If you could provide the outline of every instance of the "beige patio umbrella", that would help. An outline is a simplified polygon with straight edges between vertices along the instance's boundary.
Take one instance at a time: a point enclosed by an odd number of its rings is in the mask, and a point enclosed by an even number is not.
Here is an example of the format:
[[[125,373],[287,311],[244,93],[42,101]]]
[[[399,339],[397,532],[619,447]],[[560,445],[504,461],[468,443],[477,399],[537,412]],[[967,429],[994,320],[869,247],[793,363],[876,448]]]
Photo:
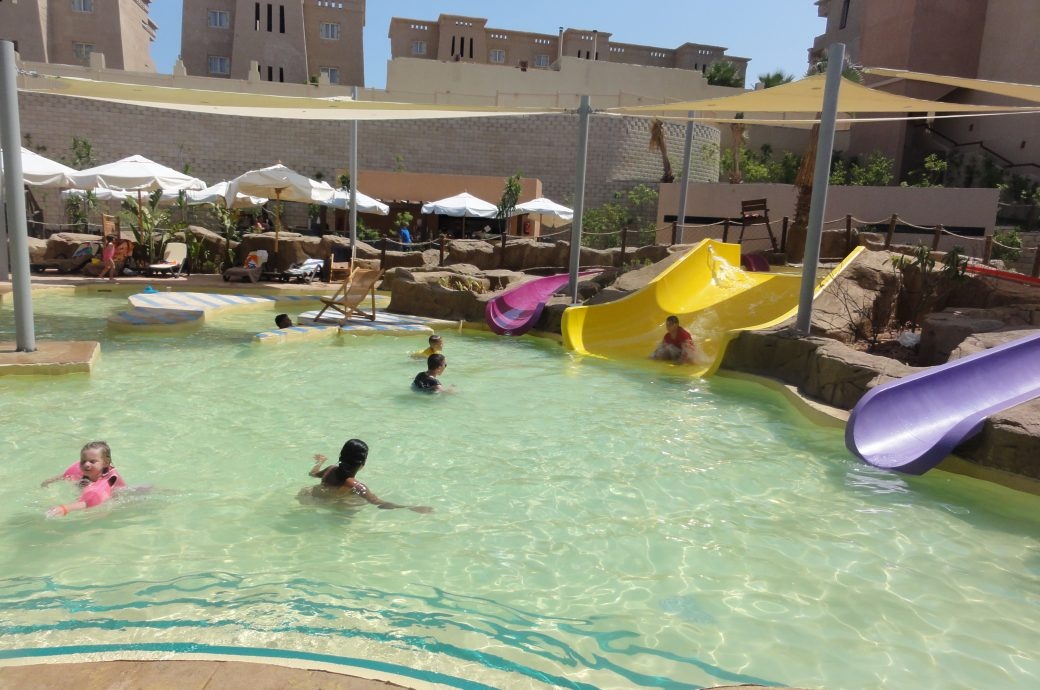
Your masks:
[[[311,179],[279,163],[265,168],[249,171],[235,178],[228,183],[225,197],[229,206],[234,204],[237,195],[241,194],[251,196],[273,198],[278,202],[287,201],[306,203],[322,203],[330,201],[335,196],[335,190],[327,183]],[[281,215],[280,210],[275,216],[275,251],[277,253],[281,223]]]

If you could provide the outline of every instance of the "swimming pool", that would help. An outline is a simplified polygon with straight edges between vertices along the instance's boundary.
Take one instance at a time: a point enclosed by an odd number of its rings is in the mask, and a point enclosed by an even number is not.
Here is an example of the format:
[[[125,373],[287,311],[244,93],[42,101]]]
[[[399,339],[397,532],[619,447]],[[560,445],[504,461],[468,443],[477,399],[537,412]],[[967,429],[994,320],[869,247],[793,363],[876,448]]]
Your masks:
[[[8,657],[28,648],[134,648],[173,651],[232,647],[408,667],[458,687],[681,688],[742,682],[830,688],[897,687],[1035,687],[1040,674],[1040,499],[955,475],[895,476],[861,465],[845,452],[840,430],[812,426],[772,392],[732,379],[689,380],[675,368],[648,369],[570,356],[550,341],[445,332],[449,366],[443,381],[458,385],[458,395],[430,397],[410,393],[407,383],[422,366],[407,357],[425,338],[370,335],[270,346],[252,344],[252,333],[269,327],[275,311],[220,315],[197,331],[172,335],[109,333],[104,318],[126,307],[125,293],[79,294],[36,295],[37,338],[101,339],[102,356],[92,376],[0,378],[0,432],[5,472],[0,488],[0,633]],[[296,499],[316,451],[333,457],[351,435],[366,439],[372,451],[360,478],[385,500],[434,506],[434,514],[304,505]],[[43,520],[43,510],[76,494],[69,485],[38,486],[74,460],[83,442],[105,438],[127,482],[154,488],[60,520]],[[10,301],[0,307],[5,339],[12,339]]]

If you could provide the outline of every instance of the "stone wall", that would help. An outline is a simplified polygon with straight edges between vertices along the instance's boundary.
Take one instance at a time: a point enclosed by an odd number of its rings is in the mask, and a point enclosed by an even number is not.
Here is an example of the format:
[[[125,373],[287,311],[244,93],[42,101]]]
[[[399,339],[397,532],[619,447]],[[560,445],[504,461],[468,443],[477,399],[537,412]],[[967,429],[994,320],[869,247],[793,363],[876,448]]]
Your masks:
[[[211,183],[280,161],[306,175],[322,172],[330,179],[337,169],[347,169],[351,124],[345,121],[300,121],[190,113],[45,94],[21,93],[19,99],[23,136],[44,155],[57,160],[68,159],[73,135],[90,141],[97,163],[109,162],[132,154],[140,154],[177,169],[190,164],[190,173]],[[359,169],[392,170],[401,165],[410,172],[508,176],[519,171],[523,176],[542,179],[544,195],[564,203],[573,203],[578,129],[578,118],[573,113],[479,118],[362,122],[359,127]],[[611,200],[614,192],[640,182],[656,185],[662,173],[661,156],[648,150],[649,121],[642,118],[593,116],[590,125],[585,204],[587,209]],[[665,125],[671,160],[681,162],[686,127],[671,123]],[[717,159],[693,155],[692,179],[704,181],[717,179]],[[49,222],[60,222],[63,208],[55,191],[36,193]],[[698,124],[695,129],[695,151],[703,144],[718,146],[719,129]],[[287,225],[304,225],[305,207],[287,203]]]

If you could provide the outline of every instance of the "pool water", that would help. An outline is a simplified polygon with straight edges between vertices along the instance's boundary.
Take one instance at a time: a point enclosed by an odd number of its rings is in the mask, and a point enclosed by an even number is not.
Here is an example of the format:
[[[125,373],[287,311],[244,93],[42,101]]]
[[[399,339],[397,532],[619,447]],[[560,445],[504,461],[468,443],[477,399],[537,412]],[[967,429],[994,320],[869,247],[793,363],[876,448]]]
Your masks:
[[[1040,498],[939,471],[913,479],[862,466],[844,450],[841,430],[811,425],[770,390],[732,379],[689,380],[678,367],[651,368],[570,356],[552,341],[447,331],[445,383],[458,386],[456,395],[426,396],[410,392],[409,381],[423,366],[407,354],[426,345],[423,336],[365,335],[278,345],[255,345],[251,334],[271,327],[274,310],[218,315],[196,331],[168,335],[108,332],[104,317],[126,307],[126,292],[35,295],[37,339],[100,339],[102,356],[92,375],[0,378],[0,443],[4,472],[0,488],[0,650],[133,645],[175,650],[232,647],[401,665],[433,679],[464,678],[456,687],[683,688],[745,682],[834,689],[876,687],[1031,688],[1040,683]],[[433,506],[433,513],[300,503],[314,452],[334,457],[345,439],[366,439],[372,451],[359,478],[384,500]],[[77,496],[70,484],[39,485],[74,461],[83,442],[100,438],[112,444],[114,462],[130,485],[150,487],[65,519],[44,519],[46,508]],[[9,299],[0,308],[0,339],[14,339]]]

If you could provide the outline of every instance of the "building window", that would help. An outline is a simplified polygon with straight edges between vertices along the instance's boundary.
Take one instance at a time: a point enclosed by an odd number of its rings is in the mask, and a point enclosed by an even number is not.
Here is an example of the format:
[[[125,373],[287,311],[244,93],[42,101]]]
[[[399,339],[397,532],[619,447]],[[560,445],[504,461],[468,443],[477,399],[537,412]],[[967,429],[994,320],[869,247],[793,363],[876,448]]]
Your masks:
[[[216,75],[228,75],[230,72],[230,60],[228,57],[216,56],[208,56],[208,73]]]
[[[427,50],[427,45],[425,41],[420,40],[412,41],[411,48],[411,54],[414,55],[421,56],[426,55]]]
[[[285,33],[285,25],[286,27],[285,18],[285,10],[284,5],[279,5],[279,32],[283,34]]]
[[[212,10],[208,10],[208,28],[228,29],[230,25],[229,16],[229,11]]]
[[[76,58],[85,64],[89,63],[90,54],[94,51],[94,45],[87,43],[77,43],[73,43],[73,52]]]
[[[340,23],[322,22],[320,25],[320,36],[322,39],[333,40],[338,40],[340,37]]]
[[[497,64],[504,64],[506,60],[506,55],[504,50],[500,49],[494,49],[490,51],[490,62]]]
[[[839,29],[845,29],[847,25],[848,16],[850,3],[851,0],[843,0]]]
[[[87,13],[93,13],[93,0],[72,0],[72,10],[76,12]]]
[[[534,63],[535,67],[541,68],[545,68],[549,67],[550,62],[549,55],[545,54],[540,54],[535,56]]]
[[[331,84],[340,84],[340,78],[339,69],[335,67],[322,67],[320,70],[321,75],[326,76]]]

